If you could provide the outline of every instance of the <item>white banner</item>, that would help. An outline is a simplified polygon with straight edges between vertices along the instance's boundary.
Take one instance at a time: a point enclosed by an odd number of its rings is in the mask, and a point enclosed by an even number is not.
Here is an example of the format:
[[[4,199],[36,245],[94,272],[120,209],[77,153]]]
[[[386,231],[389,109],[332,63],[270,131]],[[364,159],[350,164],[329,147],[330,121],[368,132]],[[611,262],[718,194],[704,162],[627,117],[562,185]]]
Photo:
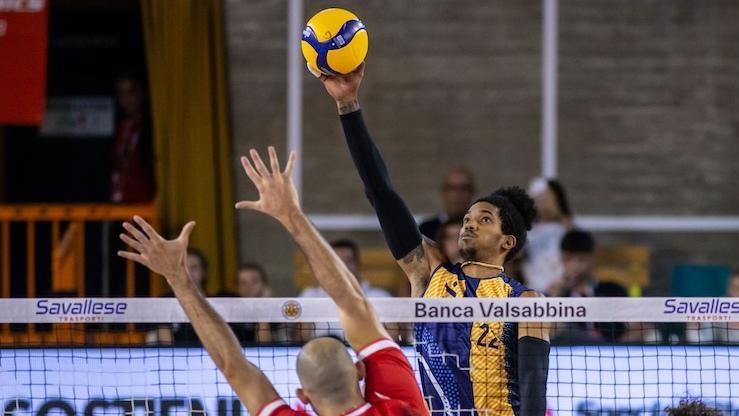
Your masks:
[[[739,321],[739,298],[485,298],[453,298],[435,299],[413,298],[372,298],[372,302],[382,322],[466,322],[485,321],[530,322],[678,322],[704,321],[717,322]],[[175,298],[40,298],[36,299],[0,299],[0,322],[15,323],[153,323],[186,322],[187,318]],[[210,298],[210,302],[227,322],[338,322],[335,304],[329,299],[315,298]]]

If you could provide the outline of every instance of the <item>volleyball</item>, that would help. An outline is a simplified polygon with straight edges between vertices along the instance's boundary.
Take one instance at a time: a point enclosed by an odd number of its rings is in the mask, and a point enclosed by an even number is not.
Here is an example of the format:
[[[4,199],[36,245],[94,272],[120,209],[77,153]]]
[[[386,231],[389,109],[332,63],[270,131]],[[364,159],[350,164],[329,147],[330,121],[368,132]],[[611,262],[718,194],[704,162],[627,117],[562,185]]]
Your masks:
[[[316,76],[322,74],[330,76],[349,73],[355,70],[365,59],[368,49],[368,34],[364,25],[355,14],[340,8],[329,8],[316,13],[307,23],[302,35],[301,48],[309,69]]]

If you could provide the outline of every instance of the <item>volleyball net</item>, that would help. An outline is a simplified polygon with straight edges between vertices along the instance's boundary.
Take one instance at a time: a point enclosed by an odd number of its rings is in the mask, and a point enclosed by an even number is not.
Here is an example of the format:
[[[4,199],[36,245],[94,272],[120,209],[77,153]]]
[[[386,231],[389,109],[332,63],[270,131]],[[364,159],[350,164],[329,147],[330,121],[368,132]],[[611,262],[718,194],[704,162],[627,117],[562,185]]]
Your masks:
[[[494,364],[509,369],[513,344],[499,335],[516,325],[549,325],[552,342],[548,370],[547,407],[553,415],[656,415],[683,399],[698,399],[729,414],[739,414],[739,298],[547,298],[509,299],[372,299],[380,319],[408,357],[414,369],[424,371],[429,359],[418,352],[428,340],[415,338],[414,325],[445,325],[469,336],[443,342],[450,351],[439,350],[437,358],[471,372],[476,392],[506,392],[509,380],[481,367]],[[0,403],[4,415],[238,415],[247,413],[200,343],[175,298],[45,298],[0,300]],[[289,404],[299,407],[295,392],[299,385],[294,364],[302,343],[316,336],[343,336],[334,305],[329,299],[275,298],[268,299],[210,298],[210,302],[231,327],[243,346],[246,357],[262,370]],[[470,414],[471,409],[450,406],[432,409],[434,414]],[[477,414],[498,414],[496,408],[477,408]],[[442,390],[446,381],[440,378],[435,384]]]

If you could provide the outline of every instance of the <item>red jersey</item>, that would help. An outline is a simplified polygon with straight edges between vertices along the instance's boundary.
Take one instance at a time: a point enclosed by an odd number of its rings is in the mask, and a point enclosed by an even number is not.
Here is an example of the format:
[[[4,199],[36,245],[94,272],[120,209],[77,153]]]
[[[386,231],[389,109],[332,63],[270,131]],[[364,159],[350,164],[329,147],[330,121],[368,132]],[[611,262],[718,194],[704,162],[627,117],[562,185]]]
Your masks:
[[[357,354],[358,358],[364,362],[366,368],[365,387],[365,397],[366,403],[359,407],[345,412],[343,416],[415,416],[428,415],[429,413],[413,371],[407,359],[398,346],[389,339],[380,339],[360,349]],[[306,412],[292,410],[281,398],[264,405],[257,416],[292,416],[296,415],[305,416]]]

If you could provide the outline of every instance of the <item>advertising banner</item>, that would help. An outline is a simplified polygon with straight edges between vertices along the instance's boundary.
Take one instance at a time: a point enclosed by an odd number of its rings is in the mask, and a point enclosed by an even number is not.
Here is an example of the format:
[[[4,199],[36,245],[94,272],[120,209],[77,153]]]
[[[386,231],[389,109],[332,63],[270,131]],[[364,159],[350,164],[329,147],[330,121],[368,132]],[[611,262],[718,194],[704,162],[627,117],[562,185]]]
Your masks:
[[[106,348],[71,349],[0,349],[0,404],[7,415],[146,415],[236,415],[247,413],[204,350],[197,348]],[[699,398],[731,415],[739,414],[739,367],[730,363],[739,356],[739,346],[583,346],[553,348],[550,360],[548,403],[552,415],[663,415],[665,407],[675,405],[684,397]],[[294,365],[299,348],[289,347],[247,348],[247,358],[258,365],[290,405],[296,406],[295,391],[299,384]],[[404,351],[415,368],[415,350],[404,346]]]

